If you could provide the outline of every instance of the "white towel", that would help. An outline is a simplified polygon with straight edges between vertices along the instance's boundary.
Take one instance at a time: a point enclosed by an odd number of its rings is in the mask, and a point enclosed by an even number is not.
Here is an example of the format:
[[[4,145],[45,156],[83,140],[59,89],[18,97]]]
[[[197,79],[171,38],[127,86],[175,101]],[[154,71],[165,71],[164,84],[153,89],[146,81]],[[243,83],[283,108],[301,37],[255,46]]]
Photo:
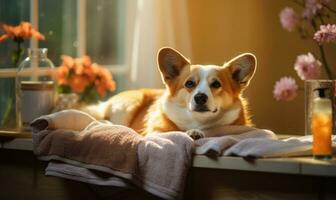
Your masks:
[[[229,149],[234,145],[243,141],[250,138],[260,138],[270,140],[276,140],[277,136],[272,132],[268,130],[262,129],[257,129],[252,127],[240,126],[225,126],[221,127],[217,127],[214,132],[217,137],[209,137],[200,139],[195,141],[196,147],[195,154],[206,154],[214,156],[219,156],[223,154],[223,152]],[[210,133],[213,130],[209,130]]]
[[[204,154],[212,156],[230,156],[253,157],[279,157],[302,156],[308,156],[312,155],[312,136],[291,137],[283,140],[279,140],[274,133],[268,130],[251,128],[250,130],[239,128],[239,126],[229,128],[233,132],[221,132],[224,136],[205,138],[196,141],[196,149],[195,154]],[[333,144],[333,149],[336,150],[336,136],[332,136]],[[231,133],[235,133],[232,135],[227,135]],[[242,132],[236,131],[241,130]]]
[[[80,131],[87,127],[91,122],[95,121],[97,120],[90,115],[84,112],[78,110],[70,109],[69,110],[65,110],[51,114],[42,116],[32,121],[31,125],[33,129],[33,132],[37,132],[42,130],[48,127],[50,129],[64,129],[76,131]]]

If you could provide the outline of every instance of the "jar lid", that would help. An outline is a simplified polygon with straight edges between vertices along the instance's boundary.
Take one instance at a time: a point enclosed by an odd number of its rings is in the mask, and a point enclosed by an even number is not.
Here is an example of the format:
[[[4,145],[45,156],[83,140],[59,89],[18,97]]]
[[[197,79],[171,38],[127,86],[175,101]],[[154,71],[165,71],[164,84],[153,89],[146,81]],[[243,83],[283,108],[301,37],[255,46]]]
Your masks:
[[[54,88],[54,82],[52,81],[21,81],[21,89],[24,90],[53,90]]]

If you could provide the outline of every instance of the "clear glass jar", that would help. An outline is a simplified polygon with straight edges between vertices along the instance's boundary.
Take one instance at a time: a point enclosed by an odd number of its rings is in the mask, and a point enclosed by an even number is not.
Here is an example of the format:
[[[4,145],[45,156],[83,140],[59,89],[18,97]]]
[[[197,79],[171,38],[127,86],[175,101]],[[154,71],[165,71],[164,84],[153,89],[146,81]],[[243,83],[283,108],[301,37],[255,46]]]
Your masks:
[[[38,49],[28,49],[28,57],[23,60],[20,64],[18,70],[16,78],[16,126],[18,131],[22,131],[29,130],[29,125],[31,121],[38,117],[42,115],[49,114],[52,110],[54,105],[55,97],[54,65],[47,57],[47,48],[40,48]]]

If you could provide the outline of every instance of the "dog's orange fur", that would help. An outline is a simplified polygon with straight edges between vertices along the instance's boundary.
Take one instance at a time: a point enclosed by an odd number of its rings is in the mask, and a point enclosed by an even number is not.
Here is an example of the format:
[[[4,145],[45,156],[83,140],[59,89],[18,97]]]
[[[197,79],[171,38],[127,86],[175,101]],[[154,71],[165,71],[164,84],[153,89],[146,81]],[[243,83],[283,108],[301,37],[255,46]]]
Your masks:
[[[238,118],[232,123],[229,125],[244,125],[251,126],[253,125],[250,114],[249,113],[248,103],[241,95],[241,90],[240,86],[236,83],[230,78],[229,78],[231,73],[228,67],[226,70],[223,70],[219,72],[220,74],[220,76],[223,82],[230,83],[227,87],[223,87],[225,88],[224,90],[230,94],[235,100],[233,101],[240,101],[241,103],[242,108]],[[222,94],[218,94],[218,96],[224,95]]]
[[[124,110],[121,123],[132,128],[143,135],[154,132],[159,132],[176,131],[180,130],[176,124],[171,120],[169,119],[162,106],[162,96],[165,96],[164,101],[170,101],[182,107],[187,107],[188,101],[185,97],[185,95],[179,95],[181,91],[185,91],[190,94],[193,90],[184,86],[187,79],[194,74],[198,74],[201,66],[197,65],[190,65],[188,60],[181,55],[181,60],[176,61],[180,66],[178,76],[173,79],[169,76],[169,73],[160,67],[162,78],[166,86],[166,90],[150,89],[143,89],[123,92],[113,97],[108,101],[107,108],[113,108],[114,105],[118,104],[119,110]],[[222,84],[220,88],[210,88],[214,98],[219,98],[219,99],[226,95],[230,96],[232,100],[231,105],[234,103],[238,103],[241,109],[239,114],[232,123],[225,125],[252,125],[245,99],[241,97],[241,92],[245,87],[233,79],[234,68],[230,62],[222,67],[219,67],[215,74],[220,80]],[[117,116],[116,112],[111,111],[109,112],[105,112],[105,118],[110,119]],[[160,66],[160,58],[160,54],[158,57]],[[253,77],[254,70],[252,74]]]

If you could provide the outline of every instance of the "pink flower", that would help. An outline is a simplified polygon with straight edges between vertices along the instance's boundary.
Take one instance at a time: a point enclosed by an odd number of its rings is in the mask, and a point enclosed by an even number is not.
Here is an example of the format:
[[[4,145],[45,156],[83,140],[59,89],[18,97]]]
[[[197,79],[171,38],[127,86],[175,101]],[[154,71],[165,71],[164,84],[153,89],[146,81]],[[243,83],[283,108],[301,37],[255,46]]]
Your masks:
[[[300,21],[300,19],[299,17],[292,8],[286,7],[280,13],[280,21],[282,25],[283,28],[290,32],[292,32],[298,25]]]
[[[316,79],[320,76],[321,66],[322,65],[320,61],[316,59],[315,58],[311,53],[306,54],[308,55],[303,54],[298,56],[294,65],[294,69],[295,69],[299,77],[303,80]]]
[[[303,12],[303,17],[306,19],[312,19],[315,15],[322,14],[324,10],[323,9],[324,5],[328,5],[330,2],[330,0],[306,0],[305,3],[305,10]]]
[[[279,101],[281,100],[284,101],[289,101],[294,99],[297,95],[298,86],[297,85],[294,79],[290,77],[283,77],[278,81],[277,81],[274,87],[273,94],[274,94],[274,98]]]
[[[314,34],[314,38],[319,44],[323,43],[327,43],[334,42],[336,41],[336,25],[334,24],[329,24],[325,25],[321,25],[320,27],[320,30],[318,31]]]

